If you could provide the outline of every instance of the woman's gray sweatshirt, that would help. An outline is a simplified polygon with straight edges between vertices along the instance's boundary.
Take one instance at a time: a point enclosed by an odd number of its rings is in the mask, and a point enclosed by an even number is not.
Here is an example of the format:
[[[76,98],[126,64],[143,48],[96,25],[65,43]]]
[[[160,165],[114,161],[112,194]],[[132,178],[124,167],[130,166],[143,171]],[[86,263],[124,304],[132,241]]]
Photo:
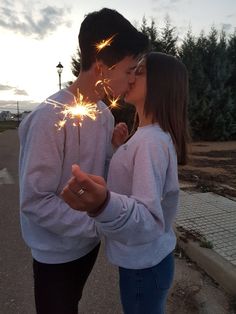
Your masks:
[[[177,160],[175,148],[169,134],[165,132],[156,124],[139,128],[130,140],[119,148],[113,156],[111,160],[108,177],[108,185],[111,192],[110,200],[102,213],[95,218],[98,227],[106,238],[106,253],[111,263],[123,267],[133,269],[140,269],[150,267],[156,265],[175,249],[176,239],[172,226],[177,212],[179,193],[179,189],[177,167]]]

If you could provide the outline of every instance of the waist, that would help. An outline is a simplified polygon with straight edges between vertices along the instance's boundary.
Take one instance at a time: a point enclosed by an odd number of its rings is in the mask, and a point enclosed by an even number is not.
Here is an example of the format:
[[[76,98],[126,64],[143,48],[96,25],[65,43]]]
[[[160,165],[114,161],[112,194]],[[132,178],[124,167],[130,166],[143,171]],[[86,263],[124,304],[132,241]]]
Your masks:
[[[120,267],[131,269],[140,269],[152,267],[159,263],[175,249],[176,243],[176,237],[174,231],[171,229],[169,232],[164,234],[153,241],[149,243],[146,243],[141,245],[129,246],[113,240],[106,239],[106,252],[108,260],[113,264]]]

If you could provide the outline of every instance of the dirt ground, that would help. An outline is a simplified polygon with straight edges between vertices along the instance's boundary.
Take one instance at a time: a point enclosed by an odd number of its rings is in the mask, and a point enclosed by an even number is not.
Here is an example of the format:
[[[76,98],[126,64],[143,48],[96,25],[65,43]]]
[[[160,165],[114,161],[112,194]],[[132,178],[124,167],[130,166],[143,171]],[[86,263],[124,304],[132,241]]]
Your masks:
[[[213,192],[236,200],[236,141],[231,141],[227,142],[193,142],[189,148],[190,157],[187,165],[179,167],[179,178],[182,189],[191,190],[195,190],[203,192]],[[176,258],[176,274],[175,283],[171,294],[169,298],[168,307],[168,313],[195,314],[221,314],[236,313],[236,300],[231,298],[210,278],[194,263],[183,256],[183,252],[180,251]]]
[[[179,167],[179,177],[180,181],[185,183],[186,187],[200,190],[198,191],[207,192],[211,191],[224,196],[236,197],[236,141],[229,141],[227,142],[196,142],[192,143],[189,149],[190,157],[188,165],[182,166]]]
[[[221,287],[215,282],[202,270],[193,262],[186,257],[182,251],[177,248],[175,262],[176,267],[174,284],[168,299],[166,313],[171,314],[236,314],[236,305],[235,300],[225,293]]]

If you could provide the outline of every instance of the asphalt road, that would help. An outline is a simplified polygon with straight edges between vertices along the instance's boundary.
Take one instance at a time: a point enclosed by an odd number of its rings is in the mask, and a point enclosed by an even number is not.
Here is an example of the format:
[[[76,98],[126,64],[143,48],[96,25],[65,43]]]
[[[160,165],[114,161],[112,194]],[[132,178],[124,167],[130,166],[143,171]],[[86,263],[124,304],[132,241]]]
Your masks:
[[[34,305],[31,254],[21,237],[19,218],[19,206],[18,195],[19,191],[18,180],[18,162],[19,146],[17,134],[17,130],[10,130],[0,133],[0,314],[35,314]],[[184,258],[176,258],[176,262],[175,281],[168,300],[167,309],[167,314],[204,314],[208,313],[221,314],[235,313],[229,310],[229,299],[221,289],[201,271],[195,265]],[[122,314],[119,298],[118,283],[116,268],[109,264],[104,256],[104,251],[102,246],[98,259],[86,285],[81,303],[79,309],[79,314]]]
[[[34,305],[31,257],[30,251],[26,246],[21,236],[19,220],[19,206],[18,195],[19,191],[18,180],[18,163],[19,145],[18,141],[17,130],[11,130],[0,133],[0,314],[35,314]],[[80,308],[80,314],[90,314],[94,313],[107,314],[118,314],[122,313],[119,300],[118,286],[116,269],[108,264],[104,256],[102,247],[98,260],[86,286]]]

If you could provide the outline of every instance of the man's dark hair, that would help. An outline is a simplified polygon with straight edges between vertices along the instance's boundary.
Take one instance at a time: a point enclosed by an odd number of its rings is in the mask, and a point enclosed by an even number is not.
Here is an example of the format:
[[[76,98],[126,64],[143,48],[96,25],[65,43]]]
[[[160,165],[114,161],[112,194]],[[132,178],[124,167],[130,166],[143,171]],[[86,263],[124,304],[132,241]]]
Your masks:
[[[148,37],[139,31],[125,18],[115,10],[104,8],[99,11],[92,12],[87,15],[81,25],[79,36],[79,43],[81,55],[81,67],[83,71],[87,71],[96,60],[102,60],[106,65],[111,66],[122,60],[125,56],[133,56],[135,57],[147,51],[149,44]],[[114,36],[111,44],[98,52],[96,48],[96,44],[111,37]]]

